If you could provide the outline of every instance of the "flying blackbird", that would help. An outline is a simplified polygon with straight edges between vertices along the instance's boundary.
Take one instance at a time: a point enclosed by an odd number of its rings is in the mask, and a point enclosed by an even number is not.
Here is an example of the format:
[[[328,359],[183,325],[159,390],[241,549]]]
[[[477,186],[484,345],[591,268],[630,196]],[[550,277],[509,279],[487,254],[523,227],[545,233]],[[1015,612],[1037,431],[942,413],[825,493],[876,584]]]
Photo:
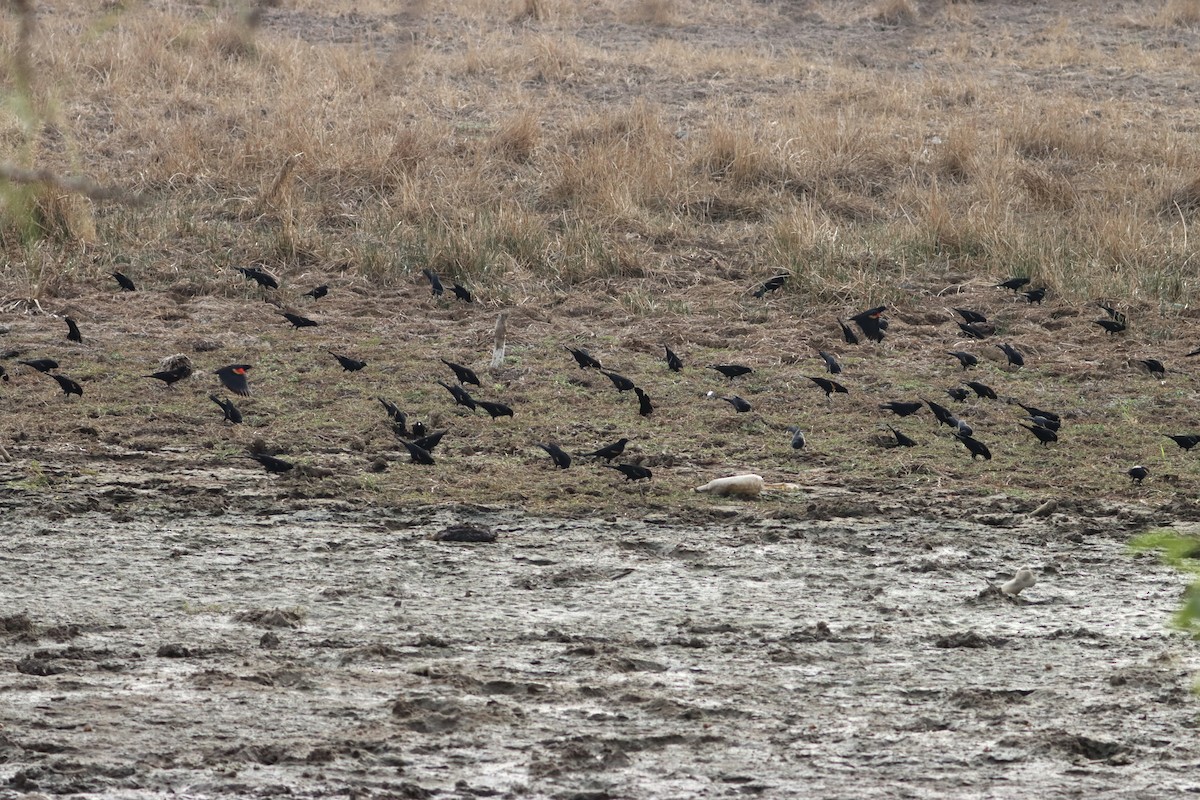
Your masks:
[[[225,388],[237,395],[248,396],[250,393],[246,378],[246,373],[252,366],[248,364],[235,364],[225,366],[215,371]]]
[[[442,359],[439,360],[453,371],[460,384],[471,384],[481,387],[481,384],[476,374],[470,369],[464,366]]]
[[[19,361],[16,363],[27,366],[40,372],[46,373],[59,367],[58,362],[51,358],[41,358]]]
[[[1058,422],[1060,421],[1060,415],[1052,412],[1029,406],[1018,401],[1009,401],[1015,402],[1030,415],[1044,418]]]
[[[633,382],[626,377],[614,372],[605,371],[601,369],[600,372],[610,379],[616,389],[620,392],[631,391],[636,388]]]
[[[622,454],[629,440],[626,438],[620,438],[617,442],[600,448],[590,453],[582,454],[586,457],[598,457],[610,461]]]
[[[452,291],[456,298],[457,299],[469,304],[473,303],[473,298],[471,292],[466,288],[457,282],[452,285]]]
[[[76,322],[75,320],[69,317],[65,317],[64,320],[68,327],[67,340],[80,343],[82,342],[82,337]]]
[[[1051,419],[1041,416],[1031,415],[1023,418],[1030,421],[1036,426],[1057,432],[1061,427],[1061,421],[1057,419]]]
[[[191,375],[191,369],[187,368],[178,368],[160,371],[142,377],[149,378],[162,381],[167,387],[171,387],[175,383],[188,377]]]
[[[1100,319],[1092,323],[1101,327],[1110,335],[1114,335],[1128,329],[1124,320]]]
[[[947,395],[956,401],[963,402],[969,397],[970,393],[966,388],[960,387],[952,387],[946,390]]]
[[[621,464],[613,465],[608,463],[602,466],[619,471],[624,474],[628,481],[634,481],[652,478],[652,470],[638,465],[628,464]]]
[[[1149,469],[1141,465],[1136,465],[1128,470],[1127,472],[1133,483],[1141,484],[1149,474]]]
[[[432,296],[439,297],[443,294],[444,288],[438,275],[432,270],[426,268],[421,270],[430,283]]]
[[[1047,292],[1047,287],[1040,287],[1029,291],[1022,292],[1030,304],[1042,304]]]
[[[668,346],[664,346],[666,361],[669,369],[674,372],[681,372],[683,365],[683,363],[677,354],[672,351]]]
[[[544,450],[551,458],[555,467],[561,469],[565,470],[569,468],[571,463],[571,456],[558,445],[551,443],[537,445]]]
[[[411,462],[415,464],[428,465],[432,465],[435,463],[431,454],[426,450],[416,445],[412,442],[401,439],[400,443],[406,448],[410,455]]]
[[[879,405],[880,409],[891,411],[901,417],[906,417],[919,412],[922,407],[922,402],[891,401]]]
[[[567,346],[566,348],[575,359],[580,368],[594,368],[598,370],[602,369],[601,362],[590,355],[586,349]]]
[[[443,386],[454,397],[456,404],[464,406],[473,411],[477,408],[477,402],[468,393],[468,392],[459,385],[448,384],[438,380],[439,385]]]
[[[83,390],[79,383],[68,377],[58,374],[46,373],[57,381],[65,396],[66,395],[74,394],[79,396],[83,396]]]
[[[739,396],[735,395],[731,397],[723,397],[722,399],[731,404],[738,413],[744,413],[752,411],[752,405]]]
[[[819,355],[825,362],[828,372],[835,375],[842,373],[842,367],[835,357],[833,355],[821,350],[818,350]]]
[[[279,289],[279,284],[276,278],[272,275],[256,267],[250,267],[248,268],[240,267],[235,268],[242,273],[246,279],[255,281],[259,286],[274,289]]]
[[[888,321],[881,317],[887,306],[879,306],[864,311],[851,317],[851,321],[855,322],[870,341],[882,342]]]
[[[848,394],[847,388],[840,383],[821,377],[806,376],[817,385],[825,392],[828,400],[834,392],[839,393]]]
[[[842,332],[843,339],[847,344],[854,345],[858,345],[860,342],[857,336],[851,328],[843,322],[841,318],[838,318],[837,320]]]
[[[441,430],[416,439],[412,440],[412,444],[430,453],[435,449],[447,432],[446,430]]]
[[[280,312],[285,319],[293,325],[297,329],[307,327],[317,327],[319,323],[308,318],[292,313],[284,311]]]
[[[1030,431],[1043,445],[1047,445],[1052,442],[1056,442],[1058,438],[1057,433],[1052,430],[1038,426],[1029,426],[1021,424],[1022,427]]]
[[[982,457],[986,460],[991,460],[992,457],[989,449],[981,442],[968,435],[957,435],[956,438],[971,452],[973,461],[978,457]]]
[[[1021,353],[1009,344],[1003,343],[996,346],[1004,352],[1010,365],[1013,365],[1019,368],[1024,365],[1024,359]]]
[[[918,443],[898,430],[891,426],[887,427],[893,434],[895,438],[895,444],[899,447],[912,447],[917,446]]]
[[[247,456],[256,461],[265,468],[268,473],[277,474],[283,474],[295,468],[293,464],[277,457],[261,453],[252,453]]]
[[[978,398],[997,399],[997,395],[995,391],[983,383],[975,381],[970,381],[965,384],[974,391]]]
[[[325,297],[329,291],[328,285],[320,285],[303,294],[303,296],[307,296],[311,297],[315,300]]]
[[[997,284],[995,288],[1006,288],[1016,292],[1031,282],[1031,279],[1027,277],[1014,277],[998,284]]]
[[[948,351],[947,354],[955,357],[959,362],[964,372],[970,367],[976,366],[979,363],[977,357],[964,351]]]
[[[508,406],[502,403],[486,401],[475,401],[477,405],[488,413],[493,420],[504,415],[511,418],[514,416],[513,410]]]
[[[961,332],[971,338],[982,340],[994,333],[994,326],[987,323],[958,323]]]
[[[769,279],[762,284],[754,293],[754,297],[759,298],[763,298],[767,293],[776,291],[781,288],[786,282],[789,276],[785,274],[780,274]]]
[[[936,403],[926,400],[925,403],[934,415],[938,422],[952,428],[956,426],[957,421],[953,414],[946,408]]]
[[[1149,373],[1161,379],[1165,377],[1166,368],[1164,364],[1157,359],[1152,358],[1148,359],[1142,359],[1138,362],[1145,367]]]
[[[208,397],[222,409],[224,416],[224,420],[233,424],[240,424],[244,421],[242,415],[231,400],[224,399],[215,394],[210,394]]]
[[[120,272],[114,272],[110,274],[118,283],[120,288],[124,291],[128,292],[132,292],[136,291],[136,287],[131,279],[122,273]]]
[[[986,324],[987,320],[986,316],[978,312],[968,309],[955,308],[953,310],[963,318],[964,322],[969,324],[974,323]]]
[[[1169,435],[1166,436],[1174,441],[1182,448],[1186,451],[1189,451],[1200,444],[1200,435]]]
[[[329,351],[338,361],[345,371],[357,371],[361,370],[367,366],[367,362],[358,360],[347,356],[342,355]]]
[[[649,395],[644,392],[640,387],[635,387],[635,392],[639,401],[639,414],[642,416],[648,416],[652,414],[654,407],[651,402]]]
[[[803,449],[806,445],[806,439],[802,430],[797,426],[789,426],[786,430],[792,433],[791,444],[792,449]]]
[[[721,373],[727,378],[731,379],[753,372],[752,368],[744,365],[713,365],[711,368]]]

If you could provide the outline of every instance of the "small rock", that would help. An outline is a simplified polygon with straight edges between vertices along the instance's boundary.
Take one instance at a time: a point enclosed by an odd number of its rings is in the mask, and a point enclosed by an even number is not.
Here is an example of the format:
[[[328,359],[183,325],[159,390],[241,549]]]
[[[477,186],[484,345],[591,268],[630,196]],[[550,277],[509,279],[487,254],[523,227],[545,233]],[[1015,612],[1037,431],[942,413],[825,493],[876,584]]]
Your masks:
[[[447,527],[434,536],[437,541],[450,542],[491,543],[497,540],[497,533],[481,526],[469,524],[455,524]]]
[[[169,643],[160,646],[156,652],[156,656],[164,658],[186,658],[192,655],[190,649],[183,645],[178,643]]]
[[[275,649],[279,647],[281,643],[280,638],[273,632],[268,631],[261,636],[259,642],[259,647],[263,649]]]

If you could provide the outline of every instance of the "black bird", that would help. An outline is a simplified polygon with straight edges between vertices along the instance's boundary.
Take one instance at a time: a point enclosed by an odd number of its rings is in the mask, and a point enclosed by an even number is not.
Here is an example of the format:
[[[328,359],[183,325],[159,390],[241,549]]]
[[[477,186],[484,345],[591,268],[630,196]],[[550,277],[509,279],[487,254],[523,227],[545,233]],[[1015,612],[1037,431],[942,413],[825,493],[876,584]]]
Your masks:
[[[292,470],[294,466],[293,464],[277,457],[261,453],[252,453],[247,456],[256,461],[265,468],[268,473],[277,474],[282,474]]]
[[[783,287],[789,276],[785,274],[780,274],[769,279],[762,284],[754,293],[754,297],[759,298],[763,298],[767,293],[775,291]]]
[[[569,468],[571,463],[571,456],[558,445],[551,443],[537,445],[542,449],[550,456],[555,467],[561,469],[565,470]]]
[[[947,354],[956,358],[959,362],[963,371],[978,364],[978,358],[972,354],[962,351],[947,351]]]
[[[977,397],[996,400],[997,396],[996,392],[991,388],[980,382],[974,381],[970,381],[965,384],[974,391]]]
[[[415,464],[426,465],[433,465],[435,462],[430,452],[416,445],[412,442],[401,439],[400,442],[406,449],[409,453],[411,462]]]
[[[834,392],[839,393],[848,394],[847,388],[840,383],[821,377],[806,376],[817,385],[825,392],[828,400]]]
[[[411,426],[411,434],[413,438],[420,438],[426,435],[426,427],[424,423],[420,421],[415,421]]]
[[[1050,419],[1045,417],[1034,415],[1023,417],[1035,425],[1055,432],[1059,431],[1061,427],[1061,421],[1057,419]]]
[[[992,456],[986,445],[969,435],[957,435],[956,438],[971,452],[973,462],[978,457],[982,457],[986,460],[991,460]]]
[[[912,447],[917,446],[918,443],[898,430],[891,426],[887,427],[893,434],[895,438],[895,445],[901,447]]]
[[[636,388],[634,383],[626,377],[614,372],[600,370],[601,373],[610,379],[616,389],[620,392],[631,391]]]
[[[317,327],[319,323],[311,319],[289,312],[284,311],[280,314],[297,329],[307,327]]]
[[[457,282],[452,285],[452,291],[456,298],[457,299],[469,304],[473,303],[473,297],[470,291]]]
[[[412,444],[430,453],[434,450],[448,431],[442,430],[412,440]]]
[[[953,414],[946,408],[936,403],[926,400],[925,403],[934,415],[938,422],[952,428],[957,427],[957,421]]]
[[[963,318],[964,322],[969,324],[973,323],[986,324],[988,320],[984,314],[968,309],[955,308],[953,310]]]
[[[358,371],[363,369],[367,366],[367,362],[358,360],[347,356],[342,355],[329,351],[330,354],[334,356],[345,371]]]
[[[834,356],[822,350],[818,350],[819,355],[825,362],[828,372],[835,375],[842,373],[842,367]]]
[[[642,416],[648,416],[652,414],[654,407],[648,394],[639,387],[635,387],[635,392],[639,401],[639,414]]]
[[[1188,452],[1200,443],[1200,435],[1172,435],[1166,434],[1166,436],[1176,442],[1176,444]]]
[[[954,432],[956,436],[972,436],[974,432],[972,427],[962,420],[956,418],[952,418]]]
[[[114,272],[110,274],[118,283],[120,288],[124,291],[128,292],[132,292],[136,291],[136,287],[132,280],[121,272]]]
[[[843,322],[841,318],[838,318],[837,320],[842,332],[843,339],[847,344],[854,345],[861,344],[857,336],[851,328]]]
[[[0,364],[0,379],[6,382],[10,382],[10,378],[6,369]]]
[[[879,306],[864,311],[851,317],[851,321],[855,322],[870,341],[881,342],[884,337],[884,332],[888,326],[887,321],[882,316],[887,306]]]
[[[587,350],[580,348],[575,348],[568,346],[566,348],[575,359],[580,368],[594,368],[598,370],[602,369],[601,362],[590,355]]]
[[[995,345],[1004,352],[1007,358],[1008,364],[1018,367],[1022,367],[1025,363],[1022,354],[1012,346],[1006,343]]]
[[[683,367],[683,363],[677,354],[672,351],[668,346],[664,346],[666,361],[669,369],[674,372],[680,372]]]
[[[923,405],[921,402],[890,401],[886,403],[880,404],[879,408],[890,411],[901,417],[906,417],[919,412]]]
[[[947,395],[956,401],[963,402],[970,396],[970,391],[962,387],[952,387],[946,390]]]
[[[512,418],[514,414],[513,410],[508,406],[502,403],[497,402],[481,401],[475,401],[477,405],[488,413],[490,417],[494,420],[499,417],[504,416]]]
[[[961,332],[971,338],[982,340],[994,333],[994,327],[989,324],[983,323],[958,323]]]
[[[792,449],[803,449],[806,445],[806,439],[802,429],[797,426],[789,426],[786,430],[792,433],[791,444]]]
[[[752,368],[747,366],[731,364],[729,365],[713,365],[711,368],[719,372],[730,379],[753,372]]]
[[[464,406],[473,411],[476,410],[477,403],[462,386],[449,384],[438,380],[438,383],[450,392],[454,399],[456,404]]]
[[[476,374],[469,368],[443,359],[439,360],[453,371],[460,384],[471,384],[481,387],[481,384]]]
[[[438,275],[432,270],[426,268],[421,270],[430,283],[432,297],[439,297],[443,294],[444,288]]]
[[[752,405],[739,396],[735,395],[731,397],[722,397],[722,399],[731,404],[738,413],[744,413],[752,411]]]
[[[236,269],[242,273],[246,279],[255,281],[259,286],[272,289],[279,289],[279,284],[276,278],[272,275],[256,267],[237,267]]]
[[[1009,401],[1014,402],[1018,405],[1030,415],[1045,418],[1059,423],[1061,416],[1056,413],[1029,406],[1018,401]]]
[[[585,457],[598,457],[610,461],[622,454],[629,440],[626,438],[622,438],[614,443],[600,448],[590,453],[584,454]]]
[[[1022,293],[1026,298],[1030,304],[1042,304],[1047,292],[1047,287],[1040,287],[1035,289]]]
[[[188,377],[192,374],[192,370],[187,367],[159,371],[143,377],[162,381],[167,387],[171,387],[175,383]]]
[[[75,320],[69,317],[65,317],[64,320],[68,327],[67,340],[80,343],[82,342],[82,337],[76,322]]]
[[[1128,470],[1127,473],[1133,482],[1140,485],[1149,474],[1149,469],[1141,465],[1136,465]]]
[[[234,364],[225,366],[215,371],[225,388],[238,395],[247,397],[250,393],[245,373],[252,368],[250,364]]]
[[[1142,359],[1138,361],[1146,368],[1148,372],[1160,379],[1165,378],[1166,369],[1164,364],[1157,359],[1152,358],[1148,359]]]
[[[1126,315],[1110,305],[1098,301],[1097,306],[1106,312],[1109,318],[1110,319],[1124,323],[1126,320]]]
[[[221,408],[224,415],[224,420],[233,424],[241,424],[244,420],[240,411],[231,400],[222,398],[215,394],[210,394],[209,398]]]
[[[1007,280],[996,285],[996,288],[1006,288],[1016,292],[1031,282],[1030,277],[1015,277]]]
[[[329,291],[328,285],[320,285],[303,294],[302,296],[308,296],[316,300],[325,297]]]
[[[74,394],[79,396],[83,396],[83,390],[79,383],[68,377],[58,374],[46,373],[57,381],[65,396],[66,395]]]
[[[51,358],[40,358],[36,359],[17,361],[18,364],[24,365],[43,373],[47,373],[59,367],[58,362]]]
[[[393,402],[381,397],[377,397],[378,401],[382,404],[389,418],[392,422],[393,432],[398,436],[407,436],[408,434],[406,415]]]
[[[1187,353],[1185,357],[1193,357],[1199,355],[1200,355],[1200,349],[1195,349],[1188,353]]]
[[[1103,328],[1110,336],[1127,330],[1127,326],[1124,320],[1100,319],[1092,323]]]
[[[622,472],[628,481],[634,481],[652,478],[652,470],[638,465],[628,464],[621,464],[613,465],[608,463],[602,466]]]
[[[1040,441],[1042,445],[1047,445],[1052,442],[1056,442],[1058,438],[1057,433],[1052,430],[1038,426],[1029,426],[1021,424],[1022,427],[1028,430]]]

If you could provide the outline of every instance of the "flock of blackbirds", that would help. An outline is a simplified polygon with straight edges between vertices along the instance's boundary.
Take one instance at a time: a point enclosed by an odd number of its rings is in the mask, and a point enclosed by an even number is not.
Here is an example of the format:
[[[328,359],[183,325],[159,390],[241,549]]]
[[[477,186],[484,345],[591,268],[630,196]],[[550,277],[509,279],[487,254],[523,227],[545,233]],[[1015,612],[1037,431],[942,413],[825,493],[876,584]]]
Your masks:
[[[942,404],[923,398],[908,400],[892,400],[879,404],[879,409],[903,420],[928,408],[938,424],[948,427],[955,440],[964,446],[973,459],[992,459],[990,448],[976,437],[973,428]],[[429,432],[419,420],[410,424],[407,416],[396,404],[380,396],[379,400],[395,435],[415,465],[434,465],[434,451],[448,431]],[[465,387],[483,387],[478,375],[468,367],[440,358],[441,363],[454,375],[454,381],[436,381],[449,393],[455,405],[486,412],[492,420],[514,416],[513,408],[502,402],[477,399]],[[877,306],[838,321],[842,340],[848,345],[883,341],[889,326],[885,306]],[[637,398],[639,415],[649,416],[656,410],[647,392],[630,378],[606,368],[583,347],[565,347],[580,369],[594,370],[609,379],[618,393],[633,392]],[[1063,422],[1058,413],[1009,399],[1025,412],[1019,424],[1044,446],[1057,442]],[[622,456],[630,439],[624,438],[575,457],[592,459],[623,474],[629,481],[650,480],[653,471],[638,463],[611,463]],[[817,350],[829,376],[805,376],[825,394],[828,403],[838,394],[849,394],[849,389],[834,378],[844,371],[836,356],[823,350]],[[53,358],[30,358],[16,362],[56,380],[65,396],[84,394],[79,382],[56,371],[60,367]],[[247,376],[253,365],[241,363],[222,366],[214,371],[223,387],[236,397],[251,395]],[[995,328],[981,312],[956,307],[961,333],[974,341],[994,336]],[[145,376],[169,387],[193,375],[193,364],[185,355],[166,360],[162,369]],[[961,403],[972,395],[987,400],[999,400],[997,392],[980,381],[972,380],[946,390],[949,397]],[[1017,276],[995,285],[1023,295],[1030,304],[1042,304],[1048,291],[1043,287],[1025,290],[1031,279]],[[294,464],[266,451],[247,454],[270,473],[281,474],[293,471]],[[1102,303],[1106,316],[1094,322],[1112,336],[1126,330],[1126,315]],[[260,267],[236,267],[245,278],[268,290],[279,289],[278,278]],[[208,396],[220,409],[225,422],[235,426],[244,420],[233,399],[213,393]],[[555,442],[539,443],[557,469],[567,470],[574,457]],[[717,364],[710,367],[732,382],[754,371],[744,364]],[[761,299],[785,286],[789,275],[779,274],[762,283],[751,294]],[[1009,367],[1020,370],[1026,363],[1023,354],[1008,342],[997,343]],[[979,365],[979,356],[965,350],[950,350],[946,354],[956,360],[964,373]],[[345,372],[358,372],[367,367],[367,362],[345,354],[329,351]],[[893,447],[916,447],[918,442],[893,425],[885,424]],[[729,403],[736,413],[751,412],[754,406],[736,393],[725,397],[711,391],[707,394]],[[278,311],[296,329],[320,326],[318,321],[286,310]],[[666,369],[678,373],[684,369],[683,358],[664,344]],[[1200,435],[1167,435],[1186,451],[1200,445]],[[435,271],[424,269],[433,296],[441,297],[446,290]],[[808,445],[801,428],[790,425],[791,447],[799,451]],[[1150,358],[1139,362],[1152,374],[1161,378],[1167,370],[1160,360]],[[123,292],[138,291],[130,277],[116,271],[111,275]],[[75,320],[66,316],[67,340],[80,343],[84,340]],[[456,282],[451,288],[455,300],[474,303],[470,290]],[[1146,466],[1138,465],[1127,470],[1130,479],[1139,484],[1150,475]],[[317,301],[329,294],[329,286],[320,284],[302,295]],[[0,380],[10,380],[6,369],[0,363]],[[1200,355],[1200,348],[1187,355]]]

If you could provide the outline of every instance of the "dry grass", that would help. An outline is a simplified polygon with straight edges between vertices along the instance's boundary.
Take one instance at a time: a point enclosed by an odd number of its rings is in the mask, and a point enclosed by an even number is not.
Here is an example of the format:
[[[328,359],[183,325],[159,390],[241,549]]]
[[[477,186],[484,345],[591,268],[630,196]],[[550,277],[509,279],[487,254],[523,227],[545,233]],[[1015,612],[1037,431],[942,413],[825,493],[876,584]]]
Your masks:
[[[1191,27],[1200,26],[1200,0],[1166,0],[1158,13],[1155,21],[1160,25],[1169,27],[1174,26]]]

